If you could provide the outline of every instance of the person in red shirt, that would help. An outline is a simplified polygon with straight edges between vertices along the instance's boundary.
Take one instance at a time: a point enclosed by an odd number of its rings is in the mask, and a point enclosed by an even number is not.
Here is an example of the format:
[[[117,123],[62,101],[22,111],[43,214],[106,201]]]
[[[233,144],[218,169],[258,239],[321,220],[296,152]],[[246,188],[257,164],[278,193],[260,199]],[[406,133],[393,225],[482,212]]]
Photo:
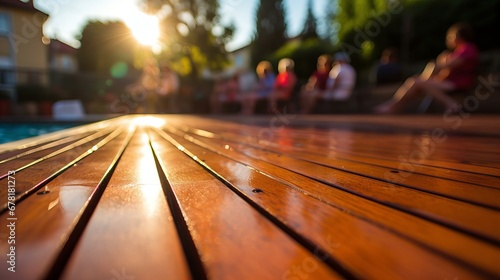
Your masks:
[[[435,62],[430,62],[420,76],[407,79],[405,83],[400,87],[391,100],[375,108],[375,113],[397,113],[404,109],[405,105],[412,101],[416,97],[423,94],[430,95],[445,106],[447,112],[456,112],[460,105],[450,95],[453,91],[470,89],[474,86],[476,78],[476,70],[478,63],[478,50],[473,41],[473,32],[471,26],[465,23],[458,23],[449,28],[446,38],[447,47],[453,52],[446,51],[439,55]]]
[[[323,97],[324,93],[327,88],[327,84],[330,72],[332,68],[332,61],[331,56],[327,55],[321,55],[317,61],[317,70],[313,72],[309,79],[307,83],[302,90],[301,95],[302,104],[301,113],[305,114],[310,112],[315,103],[316,103],[317,99]]]
[[[297,82],[297,78],[294,72],[294,61],[288,58],[284,58],[279,61],[278,65],[278,69],[279,73],[276,78],[273,91],[270,97],[270,101],[271,111],[276,110],[276,109],[281,112],[286,106],[291,96]]]

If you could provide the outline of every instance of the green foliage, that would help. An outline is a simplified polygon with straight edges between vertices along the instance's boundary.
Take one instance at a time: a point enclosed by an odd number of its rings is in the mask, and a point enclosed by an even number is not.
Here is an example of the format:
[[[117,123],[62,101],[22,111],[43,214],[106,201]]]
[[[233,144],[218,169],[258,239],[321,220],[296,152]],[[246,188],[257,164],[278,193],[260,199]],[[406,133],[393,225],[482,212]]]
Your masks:
[[[77,54],[80,70],[87,72],[109,72],[113,65],[118,63],[133,64],[135,53],[137,48],[137,44],[129,28],[123,22],[108,22],[90,21],[83,29],[80,40],[81,46]]]
[[[172,67],[180,73],[190,74],[192,78],[200,76],[202,70],[206,67],[213,70],[221,70],[227,63],[227,58],[225,48],[225,44],[231,39],[234,32],[234,25],[224,26],[220,23],[219,4],[217,0],[193,0],[187,1],[151,0],[143,0],[142,2],[148,12],[154,13],[167,11],[161,24],[162,42],[164,46],[164,51],[160,56],[161,60],[168,61],[175,65]]]
[[[339,13],[339,7],[338,0],[326,1],[325,12],[321,22],[323,23],[322,30],[323,30],[322,37],[323,38],[334,44],[338,41],[340,26],[337,21],[337,17]]]
[[[317,59],[320,55],[327,54],[332,54],[334,51],[333,47],[327,42],[317,39],[311,39],[303,41],[293,41],[286,44],[272,55],[269,60],[277,70],[279,59],[286,58],[291,58],[295,63],[295,72],[298,78],[303,81],[307,80],[312,73],[316,70]]]
[[[405,48],[402,44],[404,35],[409,39],[408,43],[409,63],[433,58],[445,49],[445,37],[447,29],[456,22],[469,22],[475,29],[478,47],[483,50],[500,47],[500,37],[496,36],[497,28],[500,24],[500,18],[496,16],[500,10],[500,0],[481,1],[471,0],[437,0],[339,0],[338,13],[334,16],[330,15],[331,19],[340,24],[340,29],[338,33],[339,47],[350,53],[354,65],[359,68],[369,67],[379,57],[383,49],[388,47]]]
[[[287,26],[285,20],[285,14],[282,0],[260,0],[256,15],[256,31],[254,39],[251,45],[251,56],[252,64],[255,66],[262,60],[284,45],[287,39],[286,34]]]

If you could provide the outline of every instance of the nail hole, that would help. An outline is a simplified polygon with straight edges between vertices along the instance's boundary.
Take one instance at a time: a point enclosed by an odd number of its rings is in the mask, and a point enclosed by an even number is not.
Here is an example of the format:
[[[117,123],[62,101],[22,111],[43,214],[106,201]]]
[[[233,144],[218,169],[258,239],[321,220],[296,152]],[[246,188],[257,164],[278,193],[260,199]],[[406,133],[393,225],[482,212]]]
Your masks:
[[[50,191],[46,190],[38,192],[37,191],[37,195],[44,195],[50,193]]]
[[[255,193],[259,193],[263,192],[263,190],[256,188],[251,191]]]
[[[399,171],[397,170],[392,170],[389,172],[394,173],[399,173]]]

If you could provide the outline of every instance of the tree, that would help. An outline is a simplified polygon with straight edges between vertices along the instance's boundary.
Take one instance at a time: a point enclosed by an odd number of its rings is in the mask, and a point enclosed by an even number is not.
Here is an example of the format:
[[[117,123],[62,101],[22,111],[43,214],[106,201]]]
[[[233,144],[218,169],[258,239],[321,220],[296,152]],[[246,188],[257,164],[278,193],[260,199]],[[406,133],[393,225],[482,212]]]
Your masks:
[[[109,71],[114,64],[120,62],[128,64],[133,64],[135,51],[137,44],[129,28],[123,22],[108,22],[90,21],[84,28],[80,37],[81,46],[77,54],[80,70],[92,72],[104,72]]]
[[[304,27],[301,33],[301,37],[305,40],[314,38],[315,39],[319,38],[317,31],[317,21],[313,13],[312,8],[312,0],[309,0],[308,3],[306,21],[305,19]]]
[[[326,1],[325,14],[322,20],[322,37],[331,43],[337,43],[339,34],[339,23],[337,22],[338,10],[338,0]]]
[[[219,8],[218,0],[143,0],[144,9],[150,13],[155,13],[162,16],[162,40],[165,51],[163,55],[166,59],[183,64],[189,68],[189,72],[193,78],[199,76],[204,68],[215,69],[221,69],[227,61],[225,45],[231,38],[234,31],[234,26],[223,26],[220,21]]]
[[[377,0],[339,0],[339,11],[337,15],[331,15],[330,19],[338,21],[340,27],[338,46],[352,54],[352,61],[358,68],[370,66],[374,60],[378,58],[383,49],[390,47],[401,48],[401,53],[408,54],[403,61],[410,63],[432,59],[446,48],[445,43],[445,35],[448,28],[456,22],[469,22],[476,32],[477,44],[481,50],[500,48],[500,37],[490,35],[495,33],[497,28],[500,24],[500,18],[496,16],[496,11],[500,10],[500,0],[490,1],[464,0],[460,1],[448,0],[437,1],[433,0],[401,0],[397,1]]]
[[[282,0],[260,0],[256,15],[256,29],[254,39],[251,44],[251,52],[252,62],[255,66],[260,61],[264,59],[284,45],[287,39],[286,33],[287,27],[285,20],[285,14]]]

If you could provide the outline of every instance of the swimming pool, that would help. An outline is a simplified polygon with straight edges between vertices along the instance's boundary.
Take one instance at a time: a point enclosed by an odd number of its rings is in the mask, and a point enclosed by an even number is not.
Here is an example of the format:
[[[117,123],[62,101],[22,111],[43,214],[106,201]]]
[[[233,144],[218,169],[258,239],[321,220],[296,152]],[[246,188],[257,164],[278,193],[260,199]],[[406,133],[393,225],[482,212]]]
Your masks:
[[[81,125],[81,123],[58,123],[42,122],[40,123],[0,123],[0,144],[23,139],[27,138],[41,135]]]

